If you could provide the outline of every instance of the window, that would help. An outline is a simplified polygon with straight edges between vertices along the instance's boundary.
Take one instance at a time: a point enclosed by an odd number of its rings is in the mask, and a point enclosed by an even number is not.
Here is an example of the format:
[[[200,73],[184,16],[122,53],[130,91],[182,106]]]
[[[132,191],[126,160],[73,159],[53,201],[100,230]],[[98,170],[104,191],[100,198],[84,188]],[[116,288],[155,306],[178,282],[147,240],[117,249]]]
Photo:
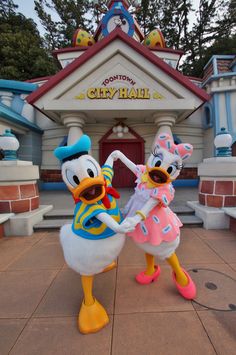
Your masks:
[[[203,117],[203,128],[206,129],[211,128],[213,125],[212,108],[210,104],[208,103],[204,106]]]
[[[177,145],[181,143],[182,143],[181,139],[175,134],[173,134],[174,143]]]

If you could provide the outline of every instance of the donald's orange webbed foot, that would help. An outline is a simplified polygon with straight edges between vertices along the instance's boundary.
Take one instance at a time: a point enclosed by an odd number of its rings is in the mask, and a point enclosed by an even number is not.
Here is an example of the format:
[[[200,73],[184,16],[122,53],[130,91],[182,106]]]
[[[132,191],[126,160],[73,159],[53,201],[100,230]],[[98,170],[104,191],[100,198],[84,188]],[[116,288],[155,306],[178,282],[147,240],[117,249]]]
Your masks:
[[[95,299],[94,298],[94,303],[91,305],[86,305],[84,301],[83,301],[78,317],[78,326],[81,333],[85,334],[94,333],[98,331],[108,324],[109,322],[109,318],[105,310],[101,304]]]

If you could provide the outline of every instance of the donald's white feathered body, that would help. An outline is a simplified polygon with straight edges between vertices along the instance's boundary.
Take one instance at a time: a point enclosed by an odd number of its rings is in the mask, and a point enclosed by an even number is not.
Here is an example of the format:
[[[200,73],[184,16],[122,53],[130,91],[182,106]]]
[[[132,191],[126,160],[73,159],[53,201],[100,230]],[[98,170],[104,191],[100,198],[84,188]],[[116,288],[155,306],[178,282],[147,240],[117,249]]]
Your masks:
[[[101,200],[102,188],[99,188],[99,179],[103,182],[106,180],[107,184],[111,183],[113,173],[111,168],[107,164],[102,170],[96,161],[90,155],[84,155],[80,157],[66,162],[62,166],[62,173],[63,179],[72,192],[77,189],[74,196],[76,200],[80,194],[87,190],[84,197],[90,199],[87,201],[77,201],[77,205],[75,211],[73,224],[64,225],[61,229],[60,234],[60,239],[66,262],[73,270],[83,275],[94,275],[101,272],[117,258],[125,242],[125,235],[121,233],[116,233],[107,227],[102,222],[97,219],[98,213],[106,213],[114,218],[117,222],[121,222],[121,215],[114,197],[110,196],[108,198],[110,202],[110,209],[105,208]],[[84,186],[80,187],[84,180]],[[87,219],[87,224],[83,223]],[[98,174],[101,175],[98,179]]]
[[[125,242],[125,238],[124,234],[118,233],[112,237],[107,239],[101,239],[96,241],[92,240],[88,240],[77,236],[72,230],[72,225],[70,224],[62,226],[60,234],[60,239],[63,250],[64,255],[66,262],[70,268],[82,275],[94,275],[100,273],[116,259],[120,253],[122,249]]]
[[[64,254],[65,259],[69,267],[81,275],[82,285],[84,293],[84,300],[82,304],[78,318],[78,324],[79,328],[82,333],[89,333],[98,331],[108,323],[109,319],[105,310],[99,302],[94,298],[92,293],[93,275],[112,269],[115,265],[115,261],[121,250],[125,241],[125,232],[132,230],[129,222],[122,221],[121,214],[117,204],[116,199],[120,195],[112,188],[111,184],[113,173],[112,167],[114,158],[110,155],[102,169],[93,157],[88,154],[91,144],[89,137],[84,134],[74,145],[70,146],[60,147],[55,150],[56,157],[62,161],[62,175],[63,179],[74,198],[76,205],[74,215],[73,223],[65,225],[61,228],[60,239]]]

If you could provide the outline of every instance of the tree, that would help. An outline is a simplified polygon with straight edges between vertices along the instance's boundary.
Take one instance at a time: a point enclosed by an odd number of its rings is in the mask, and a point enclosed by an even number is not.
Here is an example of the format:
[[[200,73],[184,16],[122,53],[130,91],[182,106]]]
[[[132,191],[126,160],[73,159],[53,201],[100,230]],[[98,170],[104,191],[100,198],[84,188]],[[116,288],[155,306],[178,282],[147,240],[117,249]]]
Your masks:
[[[183,49],[186,53],[185,61],[181,68],[185,74],[195,76],[200,76],[205,62],[205,56],[207,48],[211,46],[215,41],[223,38],[226,40],[233,35],[236,27],[236,0],[200,0],[197,10],[193,9],[194,0],[142,0],[141,5],[141,9],[136,16],[138,22],[146,35],[155,28],[159,28],[162,32],[166,42],[167,47]],[[62,47],[70,46],[74,31],[78,28],[82,28],[90,32],[94,23],[93,18],[101,19],[101,15],[92,4],[92,1],[76,0],[35,0],[35,7],[39,17],[46,31],[45,40],[46,38],[47,47],[51,50]],[[53,21],[50,11],[54,11],[58,17],[57,21]],[[107,2],[102,0],[98,3],[102,7]],[[195,17],[193,23],[191,18],[193,14]]]
[[[202,60],[198,62],[200,63],[195,63],[195,67],[193,69],[193,74],[200,76],[202,76],[204,67],[213,55],[219,55],[219,54],[223,55],[223,54],[227,55],[231,55],[236,53],[236,34],[235,34],[230,37],[226,38],[220,38],[214,41],[212,45],[204,50],[202,54]]]
[[[35,9],[41,22],[44,27],[46,31],[45,39],[50,50],[62,47],[70,46],[75,30],[79,28],[82,28],[88,31],[92,31],[92,19],[87,16],[88,13],[92,7],[92,5],[89,1],[81,0],[35,0]],[[58,21],[54,21],[48,11],[54,11],[57,15],[59,19]]]
[[[195,13],[196,16],[194,24],[191,31],[187,35],[185,41],[185,47],[187,55],[185,62],[182,68],[185,74],[196,76],[201,76],[203,68],[206,63],[206,59],[205,58],[208,48],[212,46],[215,41],[218,42],[222,39],[221,43],[228,40],[228,38],[232,36],[236,27],[235,0],[227,1],[229,0],[200,0],[199,7]],[[219,49],[219,53],[223,52]]]
[[[13,0],[1,0],[0,5],[0,17],[5,17],[5,18],[11,14],[14,14],[16,9],[18,8],[18,5],[14,4]]]
[[[176,1],[168,0],[161,0],[160,3],[161,9],[160,24],[160,28],[163,34],[165,39],[166,39],[167,47],[176,48],[176,49],[180,48],[185,49],[186,43],[185,39],[188,32],[189,22],[189,18],[192,11],[192,7],[191,0],[174,0]]]
[[[140,10],[137,14],[137,20],[139,24],[143,30],[145,36],[151,31],[156,28],[160,28],[160,0],[159,1],[147,0],[142,0]]]
[[[226,38],[220,38],[215,41],[214,42],[212,46],[206,49],[205,54],[204,52],[205,64],[206,64],[210,58],[214,55],[220,54],[231,55],[236,53],[236,34],[234,34],[226,40],[224,39]]]
[[[43,46],[43,42],[37,29],[37,26],[32,19],[28,19],[23,15],[19,13],[15,13],[16,6],[14,5],[13,1],[2,1],[0,11],[0,76],[5,79],[25,80],[37,77],[50,75],[56,72],[57,69],[53,59],[48,54]]]
[[[143,30],[145,35],[146,35],[155,28],[159,28],[162,32],[166,41],[168,47],[178,48],[183,44],[183,40],[184,35],[187,31],[187,29],[189,22],[189,15],[192,8],[190,0],[178,0],[174,1],[170,0],[160,0],[156,1],[150,0],[143,0],[141,6],[141,11],[137,15],[137,19]]]

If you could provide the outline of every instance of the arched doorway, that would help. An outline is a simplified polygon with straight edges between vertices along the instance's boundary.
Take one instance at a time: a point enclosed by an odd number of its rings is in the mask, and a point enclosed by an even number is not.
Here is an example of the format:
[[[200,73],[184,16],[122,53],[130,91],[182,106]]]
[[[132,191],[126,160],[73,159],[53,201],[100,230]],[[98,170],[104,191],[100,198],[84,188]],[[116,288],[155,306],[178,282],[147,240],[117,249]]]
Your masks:
[[[123,138],[119,138],[114,135],[112,129],[109,130],[99,142],[99,151],[100,165],[104,164],[107,158],[111,152],[115,150],[119,150],[124,153],[127,157],[135,163],[140,164],[144,163],[144,142],[143,138],[138,135],[135,131],[129,127],[129,134]],[[118,188],[131,187],[135,187],[135,182],[136,176],[119,160],[114,163],[114,171],[113,186]]]

